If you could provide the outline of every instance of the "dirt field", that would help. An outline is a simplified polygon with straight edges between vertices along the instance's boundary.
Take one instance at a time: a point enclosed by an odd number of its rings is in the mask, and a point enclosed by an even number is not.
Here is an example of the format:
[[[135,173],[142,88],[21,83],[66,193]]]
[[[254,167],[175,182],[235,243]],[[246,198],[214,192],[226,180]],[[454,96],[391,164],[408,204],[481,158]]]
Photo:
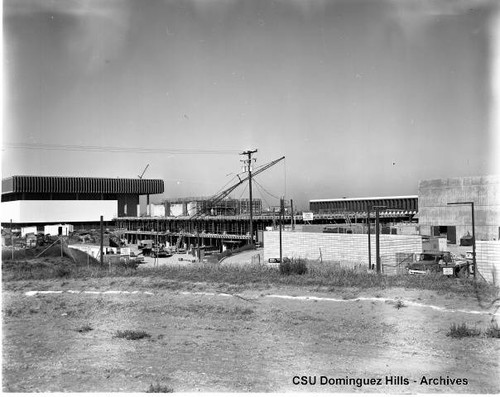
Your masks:
[[[93,280],[43,281],[16,281],[5,283],[3,291],[3,391],[15,392],[143,392],[156,383],[170,387],[176,392],[343,392],[408,393],[500,393],[499,339],[479,337],[457,339],[446,336],[452,323],[466,323],[484,329],[490,325],[493,309],[482,309],[474,299],[428,291],[398,289],[374,290],[339,289],[331,291],[293,287],[258,290],[228,290],[225,285],[185,283],[174,290],[156,287],[152,278],[114,278]],[[116,337],[116,331],[146,331],[151,336],[138,340],[128,340]],[[57,294],[25,293],[41,290],[63,291]],[[376,384],[338,384],[347,380],[354,383],[365,380]],[[300,384],[303,376],[310,378],[312,384]],[[422,384],[423,376],[429,384]]]

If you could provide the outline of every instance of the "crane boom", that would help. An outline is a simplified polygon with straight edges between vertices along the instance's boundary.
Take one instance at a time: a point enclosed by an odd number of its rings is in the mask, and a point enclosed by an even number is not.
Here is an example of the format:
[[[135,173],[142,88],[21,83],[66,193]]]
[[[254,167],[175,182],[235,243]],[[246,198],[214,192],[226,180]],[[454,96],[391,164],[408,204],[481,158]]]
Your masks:
[[[219,193],[211,197],[208,201],[208,208],[212,208],[226,197],[239,186],[248,180],[249,176],[244,177],[246,178],[241,179],[235,184],[226,189]],[[253,178],[254,177],[259,174],[273,166],[284,159],[286,158],[283,155],[282,157],[262,166],[252,173]],[[197,213],[191,217],[191,219],[201,217],[203,214]]]
[[[149,166],[149,164],[147,164],[147,165],[140,176],[139,174],[138,177],[140,179],[142,179],[142,178]]]

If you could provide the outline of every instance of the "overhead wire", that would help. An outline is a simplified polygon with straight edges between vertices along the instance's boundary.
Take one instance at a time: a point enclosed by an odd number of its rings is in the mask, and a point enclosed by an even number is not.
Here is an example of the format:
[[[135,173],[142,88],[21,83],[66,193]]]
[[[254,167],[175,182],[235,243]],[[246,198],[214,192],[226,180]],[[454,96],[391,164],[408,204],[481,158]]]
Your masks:
[[[190,148],[184,149],[180,148],[176,149],[139,147],[98,146],[84,145],[51,144],[37,143],[14,143],[4,142],[3,146],[8,148],[17,149],[40,150],[56,150],[75,151],[117,153],[124,153],[175,154],[179,155],[198,154],[234,155],[239,153],[239,150],[223,149],[200,149]]]
[[[271,193],[266,189],[258,182],[254,179],[255,184],[262,188],[264,191],[265,192],[270,196],[278,200],[280,200],[280,197],[276,196]]]
[[[241,198],[248,188],[248,186],[249,185],[245,184],[243,189],[242,189],[241,193],[239,197],[240,200]]]
[[[258,184],[256,184],[257,189],[258,189],[261,194],[261,199],[264,201],[268,208],[271,208],[272,207],[268,201],[266,199],[262,193],[260,189],[260,185]]]
[[[284,193],[283,197],[286,197],[287,195],[287,181],[286,164],[286,159],[285,157],[283,165],[284,169]]]

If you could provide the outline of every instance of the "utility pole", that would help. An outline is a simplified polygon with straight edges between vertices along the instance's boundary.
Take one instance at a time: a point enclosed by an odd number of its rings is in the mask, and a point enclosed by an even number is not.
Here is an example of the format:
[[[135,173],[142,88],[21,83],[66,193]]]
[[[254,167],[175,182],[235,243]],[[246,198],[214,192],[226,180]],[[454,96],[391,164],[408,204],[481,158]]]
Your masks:
[[[59,228],[61,230],[58,237],[59,237],[59,239],[61,247],[60,253],[61,255],[61,259],[63,256],[63,239],[62,230],[63,229]]]
[[[240,154],[249,157],[243,161],[245,165],[248,169],[249,193],[250,219],[249,228],[250,240],[250,244],[253,244],[254,241],[253,236],[253,208],[252,185],[252,161],[255,161],[255,159],[252,159],[252,154],[256,153],[257,149],[252,150],[248,150]]]
[[[380,228],[379,213],[381,209],[385,209],[388,207],[384,206],[373,206],[373,209],[375,209],[376,217],[376,232],[375,230],[376,236],[376,270],[379,275],[381,272],[381,268],[380,247]]]
[[[14,239],[13,232],[12,219],[10,219],[10,225],[11,243],[11,259],[14,260]]]
[[[293,232],[295,230],[294,219],[294,214],[293,203],[293,199],[290,200],[291,210],[291,226]]]
[[[103,227],[103,217],[101,214],[100,219],[100,261],[101,269],[103,266]]]
[[[283,196],[280,200],[280,215],[279,220],[280,218],[279,225],[279,243],[280,261],[280,265],[282,262],[283,257],[282,250],[282,229],[284,221],[284,199]]]

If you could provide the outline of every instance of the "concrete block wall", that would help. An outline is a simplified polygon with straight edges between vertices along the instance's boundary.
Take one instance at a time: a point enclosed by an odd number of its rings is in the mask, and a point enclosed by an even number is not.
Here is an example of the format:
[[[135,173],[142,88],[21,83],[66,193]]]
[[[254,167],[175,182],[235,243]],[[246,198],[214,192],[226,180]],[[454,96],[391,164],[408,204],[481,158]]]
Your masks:
[[[478,269],[478,273],[489,283],[495,283],[496,286],[500,285],[500,241],[476,241],[476,261]]]
[[[323,261],[338,261],[346,263],[354,263],[368,265],[368,244],[367,235],[322,233],[292,232],[282,232],[283,257],[292,257],[313,260],[319,260],[321,255]],[[380,235],[380,254],[383,266],[387,273],[395,272],[398,264],[397,257],[401,257],[401,253],[412,254],[422,252],[422,238],[418,236],[388,235]],[[268,258],[279,258],[279,231],[265,231],[264,236],[264,261],[268,262]],[[372,263],[376,264],[375,241],[375,236],[371,235],[371,255]]]

